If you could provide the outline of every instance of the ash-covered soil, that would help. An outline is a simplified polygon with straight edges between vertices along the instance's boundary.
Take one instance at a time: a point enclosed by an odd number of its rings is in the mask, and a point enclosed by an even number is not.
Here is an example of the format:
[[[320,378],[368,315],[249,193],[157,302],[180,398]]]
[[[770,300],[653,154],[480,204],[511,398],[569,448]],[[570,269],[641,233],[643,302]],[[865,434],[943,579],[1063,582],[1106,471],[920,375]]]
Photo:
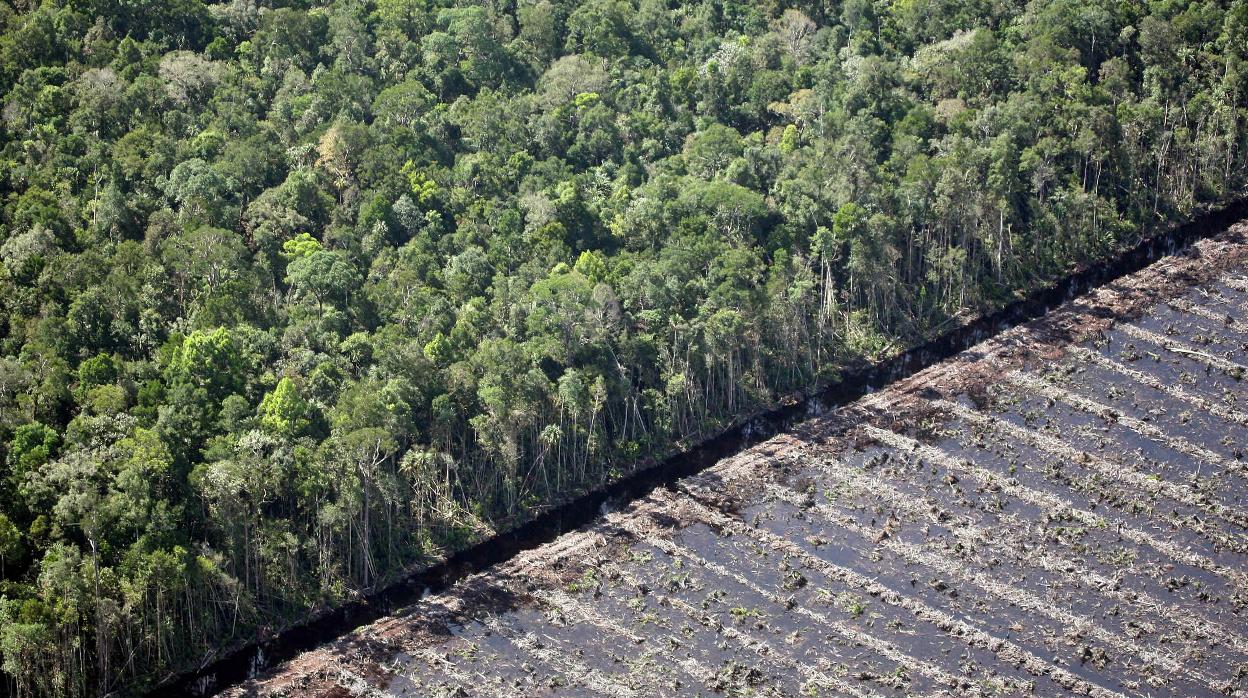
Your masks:
[[[814,416],[802,425],[577,531],[473,577],[230,691],[232,695],[573,696],[1220,695],[1248,695],[1248,246],[1242,225],[848,406]]]

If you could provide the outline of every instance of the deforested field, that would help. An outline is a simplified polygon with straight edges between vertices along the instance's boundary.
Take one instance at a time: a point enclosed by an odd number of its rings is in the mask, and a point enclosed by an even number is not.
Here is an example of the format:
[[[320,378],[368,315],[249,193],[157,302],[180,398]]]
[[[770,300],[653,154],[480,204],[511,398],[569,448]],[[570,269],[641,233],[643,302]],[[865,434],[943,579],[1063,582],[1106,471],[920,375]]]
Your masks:
[[[1243,695],[1248,693],[1248,243],[1241,225],[843,408],[811,411],[810,420],[699,474],[601,517],[594,524],[506,562],[280,667],[234,691],[275,695],[545,696],[806,695]]]

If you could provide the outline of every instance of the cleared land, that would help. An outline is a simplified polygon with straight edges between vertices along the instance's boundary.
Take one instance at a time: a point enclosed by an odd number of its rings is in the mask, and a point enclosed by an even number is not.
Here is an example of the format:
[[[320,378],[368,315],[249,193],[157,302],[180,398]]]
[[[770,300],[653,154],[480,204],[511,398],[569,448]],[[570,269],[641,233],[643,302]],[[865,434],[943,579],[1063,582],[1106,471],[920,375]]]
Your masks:
[[[567,696],[744,695],[1248,695],[1248,245],[1241,225],[844,408],[816,415],[796,428],[577,531],[501,564],[232,690],[235,695]]]

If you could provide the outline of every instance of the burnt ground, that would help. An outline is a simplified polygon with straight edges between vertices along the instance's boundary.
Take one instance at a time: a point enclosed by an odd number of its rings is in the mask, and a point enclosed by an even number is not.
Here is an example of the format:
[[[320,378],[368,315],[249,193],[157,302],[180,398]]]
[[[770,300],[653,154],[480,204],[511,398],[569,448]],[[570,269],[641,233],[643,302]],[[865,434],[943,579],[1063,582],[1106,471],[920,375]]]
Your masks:
[[[1248,244],[1242,224],[843,408],[812,416],[798,427],[600,518],[591,525],[515,557],[230,690],[230,695],[315,696],[669,696],[1134,695],[1248,695]]]

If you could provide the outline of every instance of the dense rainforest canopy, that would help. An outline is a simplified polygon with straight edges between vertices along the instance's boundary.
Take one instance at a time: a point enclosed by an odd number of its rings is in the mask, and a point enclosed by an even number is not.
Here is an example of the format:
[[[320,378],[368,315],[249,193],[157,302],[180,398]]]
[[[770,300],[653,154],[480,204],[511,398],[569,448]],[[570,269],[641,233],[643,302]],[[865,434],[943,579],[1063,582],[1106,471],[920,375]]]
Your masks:
[[[785,393],[824,382],[846,363],[901,348],[1238,193],[1244,180],[1248,3],[1090,0],[230,0],[9,0],[0,7],[0,652],[6,688],[20,694],[78,695],[138,690],[225,648],[371,590],[439,556],[721,429]]]

